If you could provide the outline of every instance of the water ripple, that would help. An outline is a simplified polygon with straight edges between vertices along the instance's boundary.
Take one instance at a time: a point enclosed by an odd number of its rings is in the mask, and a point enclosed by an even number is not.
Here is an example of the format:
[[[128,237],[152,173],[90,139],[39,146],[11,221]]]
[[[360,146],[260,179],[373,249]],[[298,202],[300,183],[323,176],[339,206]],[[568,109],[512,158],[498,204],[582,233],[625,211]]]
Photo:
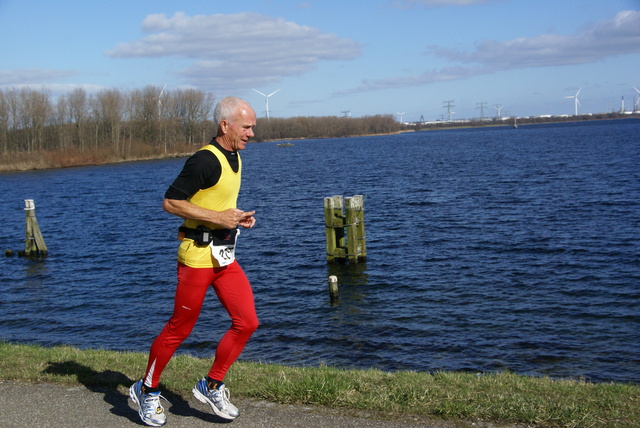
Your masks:
[[[478,372],[508,369],[525,374],[621,381],[640,381],[640,181],[639,121],[607,123],[429,132],[390,136],[297,142],[291,150],[282,150],[269,143],[251,145],[243,154],[245,171],[239,207],[257,210],[257,227],[241,234],[238,256],[253,285],[261,325],[243,353],[242,359],[296,365],[328,364],[343,367],[374,367],[386,370],[457,370]],[[0,175],[3,198],[0,204],[4,227],[0,242],[8,250],[23,246],[23,198],[35,199],[38,219],[52,255],[42,262],[6,257],[0,260],[0,339],[49,345],[60,344],[145,352],[171,313],[175,283],[176,228],[180,222],[160,209],[164,190],[181,168],[184,159]],[[364,194],[368,261],[355,265],[326,265],[322,201],[324,196]],[[197,326],[178,352],[210,357],[230,321],[211,291]],[[329,301],[327,276],[338,275],[340,290],[338,301]]]

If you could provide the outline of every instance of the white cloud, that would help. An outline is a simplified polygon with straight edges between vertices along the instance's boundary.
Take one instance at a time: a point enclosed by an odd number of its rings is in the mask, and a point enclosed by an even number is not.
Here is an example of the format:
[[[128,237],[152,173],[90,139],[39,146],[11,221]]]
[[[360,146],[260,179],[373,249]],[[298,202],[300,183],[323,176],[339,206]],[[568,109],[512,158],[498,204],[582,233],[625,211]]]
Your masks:
[[[69,70],[51,70],[29,69],[24,69],[20,70],[0,70],[0,87],[12,86],[42,84],[53,82],[57,80],[77,75],[79,73]]]
[[[490,41],[485,41],[479,44],[474,52],[463,52],[452,49],[433,49],[434,54],[457,62],[482,64],[489,69],[512,69],[530,67],[553,66],[592,63],[608,57],[640,52],[640,12],[634,11],[619,12],[614,18],[587,27],[575,35],[559,35],[547,34],[529,38],[520,38],[504,42]]]
[[[43,90],[49,91],[51,95],[55,96],[65,94],[77,88],[81,88],[90,93],[94,93],[106,89],[100,85],[91,84],[59,83],[59,81],[70,77],[77,76],[79,73],[69,70],[51,70],[29,69],[23,69],[21,70],[0,70],[0,89],[21,89],[25,88],[38,91]]]
[[[485,70],[479,67],[465,67],[460,66],[456,67],[447,67],[437,70],[429,70],[420,74],[407,76],[393,77],[382,79],[363,80],[363,84],[356,88],[334,92],[331,96],[343,96],[376,90],[394,88],[419,86],[433,83],[459,80],[483,74],[487,74]]]
[[[546,34],[528,38],[521,38],[505,41],[486,40],[478,44],[474,51],[466,52],[455,49],[429,48],[428,52],[456,63],[469,64],[464,66],[452,67],[429,71],[417,75],[365,81],[358,88],[333,94],[337,96],[388,88],[414,86],[449,80],[458,80],[503,70],[594,63],[609,57],[640,53],[640,11],[622,11],[614,17],[586,27],[574,35],[562,35]]]
[[[141,39],[121,44],[106,52],[108,56],[125,58],[174,56],[194,60],[188,68],[175,72],[185,77],[188,83],[212,89],[246,88],[278,81],[286,76],[303,74],[312,68],[318,61],[354,59],[360,55],[360,45],[351,39],[341,38],[334,34],[322,33],[319,29],[255,13],[202,15],[190,16],[180,12],[168,18],[163,14],[149,15],[142,24],[143,30],[150,35]]]

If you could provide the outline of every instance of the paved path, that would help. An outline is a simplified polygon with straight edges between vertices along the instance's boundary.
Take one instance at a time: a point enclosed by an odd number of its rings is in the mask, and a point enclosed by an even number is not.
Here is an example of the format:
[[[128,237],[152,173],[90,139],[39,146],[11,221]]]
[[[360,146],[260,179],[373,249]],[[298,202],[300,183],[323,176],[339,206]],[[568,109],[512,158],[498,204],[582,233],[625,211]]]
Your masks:
[[[83,386],[67,387],[61,385],[0,382],[0,427],[7,428],[38,427],[63,427],[67,428],[106,427],[112,428],[145,426],[140,420],[127,394],[113,389],[91,390]],[[231,428],[351,428],[360,427],[383,428],[408,427],[415,428],[496,427],[492,424],[450,423],[439,422],[427,423],[409,419],[398,421],[383,421],[370,418],[365,414],[350,416],[335,410],[311,406],[295,406],[279,405],[258,400],[240,399],[232,400],[243,413],[233,422],[226,421],[210,413],[210,408],[191,397],[187,397],[188,401],[177,395],[169,398],[173,403],[164,405],[168,420],[166,427],[171,428],[187,427],[192,428],[224,426]]]

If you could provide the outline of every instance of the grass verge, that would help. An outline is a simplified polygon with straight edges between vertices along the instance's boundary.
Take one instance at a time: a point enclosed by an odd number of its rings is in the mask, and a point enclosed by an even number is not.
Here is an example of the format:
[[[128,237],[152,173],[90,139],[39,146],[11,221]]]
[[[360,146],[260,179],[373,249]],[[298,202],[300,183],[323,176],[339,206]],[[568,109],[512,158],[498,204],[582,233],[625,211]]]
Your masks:
[[[310,404],[351,411],[364,411],[391,418],[413,416],[417,418],[435,418],[451,421],[479,421],[557,427],[638,427],[640,419],[640,385],[623,383],[592,383],[576,380],[561,380],[523,376],[508,372],[481,374],[450,372],[425,373],[421,372],[385,372],[377,370],[344,370],[330,367],[304,368],[260,363],[236,362],[225,380],[232,388],[235,396],[257,398],[284,404]],[[82,350],[66,346],[46,347],[0,342],[0,379],[4,380],[72,385],[81,384],[90,388],[102,387],[125,390],[144,373],[147,354],[98,350]],[[163,375],[162,388],[187,398],[196,379],[209,370],[210,360],[181,355],[172,360]]]

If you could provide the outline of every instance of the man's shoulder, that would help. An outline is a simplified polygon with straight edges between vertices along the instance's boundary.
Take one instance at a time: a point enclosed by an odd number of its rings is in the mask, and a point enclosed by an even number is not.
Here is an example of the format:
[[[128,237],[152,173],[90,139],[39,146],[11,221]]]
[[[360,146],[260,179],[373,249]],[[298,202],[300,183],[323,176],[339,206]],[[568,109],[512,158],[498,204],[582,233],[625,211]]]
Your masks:
[[[189,160],[196,163],[205,162],[217,161],[217,157],[212,150],[205,146],[194,153],[190,156]]]

